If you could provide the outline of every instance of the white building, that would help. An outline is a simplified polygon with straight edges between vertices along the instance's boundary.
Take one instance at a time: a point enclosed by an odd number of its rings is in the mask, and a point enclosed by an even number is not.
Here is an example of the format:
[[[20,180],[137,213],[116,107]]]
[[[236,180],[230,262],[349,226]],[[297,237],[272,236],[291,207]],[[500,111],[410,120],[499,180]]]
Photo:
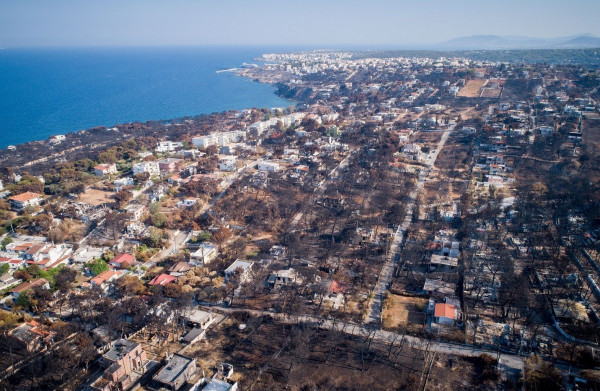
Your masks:
[[[126,186],[130,186],[134,185],[135,182],[133,178],[129,177],[124,177],[126,178],[121,178],[114,181],[113,183],[115,187],[115,191],[117,192],[121,190]]]
[[[144,205],[139,205],[136,204],[132,205],[128,205],[125,209],[126,212],[128,216],[131,221],[136,221],[140,220],[144,213],[146,208]]]
[[[115,163],[111,164],[98,165],[94,167],[94,174],[101,177],[103,176],[112,174],[117,173],[117,168]]]
[[[257,167],[259,171],[276,172],[281,170],[281,168],[279,164],[272,162],[264,161],[260,161],[262,162],[259,162]]]
[[[146,162],[141,162],[133,165],[132,169],[133,171],[134,176],[135,175],[143,173],[148,173],[151,177],[154,176],[159,176],[160,174],[159,165],[157,161],[148,161]]]
[[[235,156],[225,156],[220,158],[218,165],[219,170],[226,171],[235,171],[237,167],[236,168],[237,157]]]
[[[155,151],[160,153],[169,152],[173,152],[178,148],[182,148],[184,143],[180,142],[166,141],[162,141],[157,143],[157,148],[156,146]]]
[[[199,148],[205,148],[214,145],[219,147],[223,146],[227,144],[239,142],[246,138],[246,131],[236,130],[238,131],[224,132],[218,132],[210,134],[205,136],[193,137],[192,140],[193,145]]]
[[[196,204],[197,202],[197,198],[191,197],[178,201],[180,202],[177,203],[177,207],[182,208],[188,208]]]
[[[238,259],[232,263],[224,272],[225,276],[225,280],[228,281],[239,269],[240,275],[239,282],[244,282],[248,279],[249,273],[254,263],[252,262]]]
[[[218,251],[217,246],[211,243],[202,243],[196,251],[190,255],[191,261],[193,261],[189,263],[207,264],[211,262],[218,255]]]

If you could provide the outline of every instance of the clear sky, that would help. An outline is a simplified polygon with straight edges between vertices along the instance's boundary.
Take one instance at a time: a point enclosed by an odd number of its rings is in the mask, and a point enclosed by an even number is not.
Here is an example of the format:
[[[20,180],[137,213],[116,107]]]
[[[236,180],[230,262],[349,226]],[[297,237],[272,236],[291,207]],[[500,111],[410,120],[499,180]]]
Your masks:
[[[0,0],[0,47],[51,46],[243,45],[312,45],[325,46],[434,44],[456,37],[482,34],[554,37],[590,33],[600,37],[600,0],[329,0],[101,0]]]

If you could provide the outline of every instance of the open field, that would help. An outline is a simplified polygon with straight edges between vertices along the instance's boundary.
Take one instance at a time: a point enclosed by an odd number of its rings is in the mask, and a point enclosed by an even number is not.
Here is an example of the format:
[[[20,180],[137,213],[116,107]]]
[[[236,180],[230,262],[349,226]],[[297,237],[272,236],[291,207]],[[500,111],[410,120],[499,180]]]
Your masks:
[[[404,296],[390,294],[383,311],[383,318],[384,328],[389,328],[391,329],[409,324],[413,324],[422,325],[425,320],[425,313],[424,311],[428,300],[424,298]]]
[[[462,97],[471,97],[469,98],[479,97],[480,90],[487,81],[484,79],[476,79],[467,81],[466,86],[461,89],[457,94],[457,96]]]
[[[600,120],[584,120],[583,125],[583,138],[584,142],[589,143],[600,143]]]
[[[78,201],[90,204],[96,206],[107,203],[113,202],[112,197],[114,193],[106,191],[95,189],[89,189],[78,197]]]
[[[502,90],[501,88],[483,88],[481,91],[481,97],[484,98],[499,98],[500,94],[501,94]]]

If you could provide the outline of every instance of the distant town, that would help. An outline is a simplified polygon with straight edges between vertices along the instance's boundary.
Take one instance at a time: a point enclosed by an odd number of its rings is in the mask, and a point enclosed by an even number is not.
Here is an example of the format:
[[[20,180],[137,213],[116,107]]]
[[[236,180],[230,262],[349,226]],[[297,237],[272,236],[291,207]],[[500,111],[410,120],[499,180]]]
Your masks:
[[[462,58],[390,57],[349,52],[316,51],[284,54],[264,54],[257,63],[233,69],[239,76],[274,85],[278,95],[294,102],[290,107],[253,109],[95,128],[0,150],[0,389],[139,390],[490,390],[600,390],[600,162],[600,86],[598,70],[580,65],[510,63]]]

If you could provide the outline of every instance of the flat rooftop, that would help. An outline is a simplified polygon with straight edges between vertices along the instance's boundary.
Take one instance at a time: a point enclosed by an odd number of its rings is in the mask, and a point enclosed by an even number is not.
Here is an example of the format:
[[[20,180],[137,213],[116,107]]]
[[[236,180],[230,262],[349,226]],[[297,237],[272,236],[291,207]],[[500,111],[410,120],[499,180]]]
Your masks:
[[[203,390],[204,391],[227,391],[231,390],[232,386],[232,385],[228,383],[228,382],[213,378],[210,381]]]
[[[431,264],[445,265],[447,266],[456,267],[458,264],[458,258],[453,258],[446,256],[439,255],[433,254],[431,258]]]
[[[119,360],[132,351],[139,345],[135,342],[124,339],[121,339],[113,345],[110,350],[103,355],[105,358],[115,362]]]
[[[164,367],[154,376],[154,380],[164,384],[170,384],[174,383],[177,378],[183,373],[187,370],[190,365],[195,365],[194,360],[195,359],[177,354],[174,354]]]

